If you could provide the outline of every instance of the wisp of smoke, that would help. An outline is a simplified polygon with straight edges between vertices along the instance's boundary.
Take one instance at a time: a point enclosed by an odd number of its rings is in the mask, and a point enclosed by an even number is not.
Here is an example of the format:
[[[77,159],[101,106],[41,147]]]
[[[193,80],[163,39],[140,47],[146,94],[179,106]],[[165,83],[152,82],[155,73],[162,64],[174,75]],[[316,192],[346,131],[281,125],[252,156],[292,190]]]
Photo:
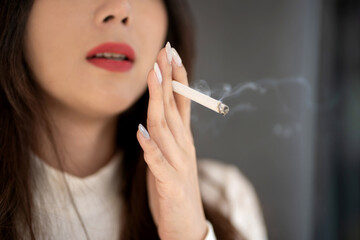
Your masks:
[[[198,91],[222,101],[230,106],[230,113],[224,118],[230,118],[236,115],[240,112],[253,112],[259,109],[252,103],[246,102],[240,98],[246,91],[247,94],[256,94],[255,96],[261,97],[266,101],[266,94],[270,91],[274,91],[278,102],[273,104],[279,104],[283,109],[285,114],[289,114],[296,118],[296,113],[292,111],[293,107],[288,105],[289,103],[284,98],[284,89],[287,90],[287,87],[294,89],[299,89],[302,95],[301,100],[305,100],[305,106],[309,109],[313,108],[313,103],[310,83],[305,78],[299,77],[290,77],[292,78],[276,79],[269,78],[256,81],[242,82],[234,86],[228,83],[224,83],[220,86],[212,89],[205,80],[198,80],[194,82],[191,87]],[[220,131],[219,126],[224,124],[218,124],[221,118],[214,116],[214,118],[203,121],[199,127],[206,131],[210,130],[216,133]],[[280,124],[276,124],[272,132],[276,135],[286,137],[284,138],[291,136],[291,133],[296,131],[292,131],[289,127],[285,128]],[[192,119],[195,123],[200,119],[196,111],[192,111]],[[297,126],[295,130],[299,130],[299,126]],[[229,104],[230,101],[233,104]]]

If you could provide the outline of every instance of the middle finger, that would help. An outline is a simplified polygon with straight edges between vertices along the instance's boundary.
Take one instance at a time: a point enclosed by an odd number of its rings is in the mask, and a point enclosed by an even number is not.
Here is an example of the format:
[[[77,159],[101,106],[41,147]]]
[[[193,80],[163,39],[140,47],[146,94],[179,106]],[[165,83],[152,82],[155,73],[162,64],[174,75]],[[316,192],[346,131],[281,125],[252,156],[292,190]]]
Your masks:
[[[159,64],[163,77],[162,87],[163,89],[164,107],[164,111],[165,115],[169,128],[178,144],[184,149],[186,149],[189,143],[184,135],[186,133],[184,125],[182,119],[178,110],[176,102],[174,97],[172,85],[172,65],[169,61],[168,55],[172,56],[170,43],[169,42],[167,46],[170,54],[167,54],[166,48],[163,48],[160,52],[157,60]]]

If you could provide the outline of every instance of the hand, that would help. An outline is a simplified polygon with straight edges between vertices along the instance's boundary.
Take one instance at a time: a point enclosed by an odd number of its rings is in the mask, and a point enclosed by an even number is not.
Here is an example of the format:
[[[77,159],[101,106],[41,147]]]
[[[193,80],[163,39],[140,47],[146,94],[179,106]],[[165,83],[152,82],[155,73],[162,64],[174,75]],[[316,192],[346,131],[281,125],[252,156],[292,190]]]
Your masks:
[[[144,158],[148,166],[147,173],[147,183],[150,209],[160,237],[165,240],[185,239],[190,240],[203,240],[208,232],[199,188],[196,158],[196,153],[190,127],[190,100],[173,92],[171,83],[172,79],[188,85],[187,73],[183,65],[174,59],[175,54],[168,43],[169,56],[165,48],[161,49],[156,59],[161,73],[162,83],[160,84],[154,68],[149,72],[147,81],[150,95],[147,122],[148,132],[141,124],[137,133],[138,140],[144,152]],[[173,58],[170,64],[169,57]]]

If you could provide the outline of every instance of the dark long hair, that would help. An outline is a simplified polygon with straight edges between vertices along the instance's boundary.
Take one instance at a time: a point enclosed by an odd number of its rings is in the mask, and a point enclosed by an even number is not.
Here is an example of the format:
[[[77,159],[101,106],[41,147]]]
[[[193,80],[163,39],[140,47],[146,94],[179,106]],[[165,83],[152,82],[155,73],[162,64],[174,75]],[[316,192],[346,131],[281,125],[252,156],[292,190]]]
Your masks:
[[[34,0],[3,0],[0,10],[0,239],[21,239],[24,235],[18,231],[20,226],[25,228],[31,239],[35,239],[36,233],[39,228],[33,215],[32,187],[34,187],[32,179],[36,170],[31,165],[29,150],[38,148],[35,130],[35,126],[41,126],[47,134],[48,139],[56,151],[56,145],[52,134],[50,121],[42,102],[43,93],[32,77],[30,69],[25,61],[23,49],[24,34],[27,21]],[[119,192],[123,198],[122,219],[126,219],[122,224],[121,240],[159,239],[158,233],[149,208],[146,183],[146,166],[141,149],[135,135],[138,122],[145,123],[149,96],[147,90],[142,97],[130,108],[119,116],[118,121],[117,148],[123,152],[122,165],[120,169],[121,182]],[[169,25],[167,38],[180,54],[190,77],[191,77],[194,55],[194,34],[191,15],[188,6],[184,0],[164,0],[168,14]],[[203,202],[206,217],[213,225],[217,238],[226,240],[243,239],[228,218],[223,215],[215,208]]]

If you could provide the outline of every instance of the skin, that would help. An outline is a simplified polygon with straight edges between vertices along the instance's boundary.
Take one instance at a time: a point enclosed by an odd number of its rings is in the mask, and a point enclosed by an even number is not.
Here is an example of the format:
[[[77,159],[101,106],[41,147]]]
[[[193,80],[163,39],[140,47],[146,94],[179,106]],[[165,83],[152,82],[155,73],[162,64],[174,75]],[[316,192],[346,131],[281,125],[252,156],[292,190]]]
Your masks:
[[[51,118],[54,130],[56,143],[63,158],[63,170],[80,178],[93,174],[108,162],[115,152],[116,119],[119,114],[129,108],[144,92],[148,86],[150,94],[147,123],[150,139],[145,139],[138,130],[136,134],[139,142],[144,151],[144,157],[148,166],[147,179],[150,208],[161,239],[204,239],[207,229],[199,188],[195,149],[190,129],[190,101],[172,92],[171,83],[172,79],[188,85],[188,80],[184,66],[177,66],[174,61],[169,63],[163,44],[166,36],[167,24],[167,15],[163,2],[159,0],[88,0],[85,5],[81,0],[36,0],[31,11],[25,34],[24,48],[25,58],[35,79],[45,94],[46,98],[45,104]],[[85,56],[88,51],[102,42],[127,42],[135,51],[136,57],[133,68],[129,72],[115,73],[95,66],[86,61]],[[60,169],[54,154],[40,126],[38,127],[40,146],[36,153],[51,166]],[[152,68],[155,61],[158,62],[163,78],[161,86]],[[102,21],[109,15],[114,16],[108,22]],[[122,22],[126,16],[128,21]]]

